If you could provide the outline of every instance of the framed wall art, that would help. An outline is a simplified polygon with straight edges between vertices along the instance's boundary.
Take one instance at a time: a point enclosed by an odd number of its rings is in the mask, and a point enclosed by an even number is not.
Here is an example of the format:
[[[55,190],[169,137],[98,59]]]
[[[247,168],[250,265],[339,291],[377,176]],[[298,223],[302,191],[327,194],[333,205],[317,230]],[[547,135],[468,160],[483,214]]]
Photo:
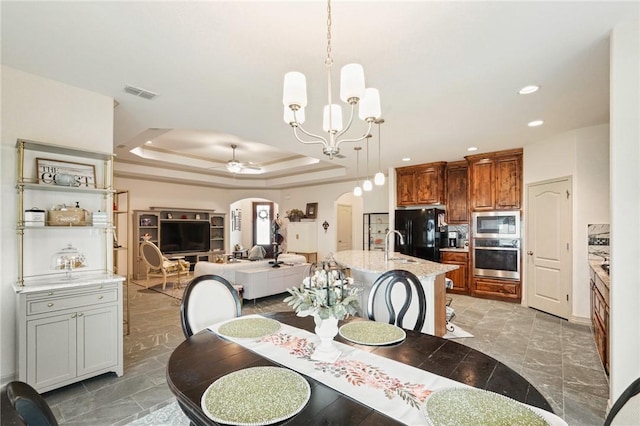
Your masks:
[[[43,184],[64,186],[73,187],[84,187],[95,188],[95,165],[47,159],[37,158],[36,162],[38,177],[38,183]]]
[[[317,218],[317,215],[318,203],[307,203],[306,206],[306,212],[305,214],[306,218],[315,219]]]

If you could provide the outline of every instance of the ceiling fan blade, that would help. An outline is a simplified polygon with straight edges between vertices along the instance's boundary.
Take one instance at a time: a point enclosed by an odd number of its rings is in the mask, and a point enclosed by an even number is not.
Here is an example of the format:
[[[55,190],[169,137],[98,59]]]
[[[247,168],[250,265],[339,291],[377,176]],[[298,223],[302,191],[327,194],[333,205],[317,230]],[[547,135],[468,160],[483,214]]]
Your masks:
[[[262,168],[258,166],[250,164],[248,164],[245,163],[241,165],[243,169],[258,170],[262,170]]]

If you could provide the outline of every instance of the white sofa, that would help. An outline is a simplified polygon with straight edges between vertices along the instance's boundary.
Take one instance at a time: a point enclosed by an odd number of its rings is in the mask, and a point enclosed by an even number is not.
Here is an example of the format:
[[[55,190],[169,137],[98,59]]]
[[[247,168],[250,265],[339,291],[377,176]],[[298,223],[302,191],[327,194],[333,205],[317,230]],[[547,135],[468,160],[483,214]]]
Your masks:
[[[281,285],[267,286],[266,283],[259,283],[254,280],[242,282],[237,282],[236,275],[236,271],[259,271],[266,270],[273,266],[268,263],[274,259],[267,259],[256,261],[250,261],[242,259],[235,262],[227,263],[215,263],[203,261],[197,262],[194,269],[194,277],[210,274],[221,276],[226,279],[232,284],[243,285],[243,297],[246,299],[253,299],[270,295],[282,293],[284,291]],[[278,260],[287,264],[292,264],[297,265],[306,263],[306,256],[286,253],[279,256]],[[302,271],[299,280],[300,284],[305,275]],[[279,269],[286,269],[286,265]]]

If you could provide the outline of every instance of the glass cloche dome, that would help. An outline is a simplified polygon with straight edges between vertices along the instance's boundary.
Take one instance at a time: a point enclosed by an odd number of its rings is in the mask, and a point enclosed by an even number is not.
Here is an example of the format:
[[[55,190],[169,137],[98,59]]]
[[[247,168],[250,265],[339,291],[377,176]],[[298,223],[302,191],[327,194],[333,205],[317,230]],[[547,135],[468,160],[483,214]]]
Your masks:
[[[78,249],[69,244],[67,247],[55,253],[51,259],[51,269],[58,270],[65,270],[65,279],[72,280],[72,270],[86,266],[85,257]]]

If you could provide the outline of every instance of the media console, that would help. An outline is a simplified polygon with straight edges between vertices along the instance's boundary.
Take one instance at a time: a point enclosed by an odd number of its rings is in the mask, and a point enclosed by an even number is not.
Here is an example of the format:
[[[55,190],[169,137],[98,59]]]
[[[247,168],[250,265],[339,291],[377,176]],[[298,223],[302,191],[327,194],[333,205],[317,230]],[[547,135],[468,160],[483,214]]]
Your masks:
[[[178,209],[158,207],[152,207],[148,210],[133,210],[133,236],[136,240],[136,244],[130,244],[135,247],[134,258],[134,278],[139,279],[145,279],[145,269],[139,254],[139,245],[144,241],[150,241],[157,245],[165,256],[180,255],[190,262],[192,266],[199,261],[215,261],[216,256],[224,255],[226,251],[226,213],[218,213],[213,210],[197,209]]]

